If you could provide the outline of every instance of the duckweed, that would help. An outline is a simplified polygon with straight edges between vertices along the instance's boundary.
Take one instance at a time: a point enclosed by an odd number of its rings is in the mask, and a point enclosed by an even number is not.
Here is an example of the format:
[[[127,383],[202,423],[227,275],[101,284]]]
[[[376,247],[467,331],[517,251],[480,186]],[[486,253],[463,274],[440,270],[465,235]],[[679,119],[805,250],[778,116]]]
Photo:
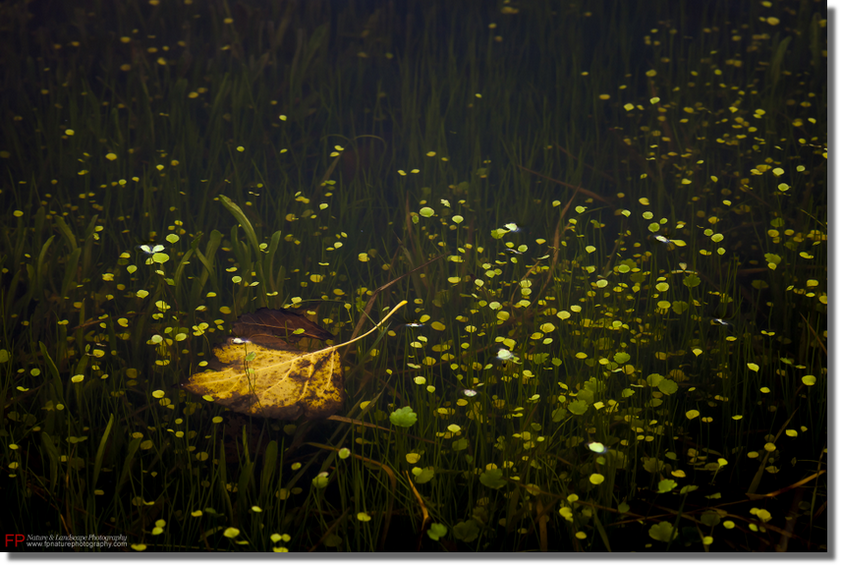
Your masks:
[[[373,9],[365,3],[84,2],[78,7],[15,2],[3,9],[2,59],[7,78],[0,101],[0,193],[7,221],[0,242],[0,462],[12,532],[27,534],[25,550],[36,550],[38,536],[110,535],[128,551],[827,551],[828,368],[827,7],[812,2],[648,2],[646,11],[631,2],[403,3]],[[295,309],[344,341],[360,335],[403,299],[402,320],[341,350],[346,393],[343,409],[326,420],[281,422],[242,415],[179,388],[186,377],[212,364],[213,345],[228,338],[238,317],[261,308]],[[108,550],[103,538],[66,549]]]

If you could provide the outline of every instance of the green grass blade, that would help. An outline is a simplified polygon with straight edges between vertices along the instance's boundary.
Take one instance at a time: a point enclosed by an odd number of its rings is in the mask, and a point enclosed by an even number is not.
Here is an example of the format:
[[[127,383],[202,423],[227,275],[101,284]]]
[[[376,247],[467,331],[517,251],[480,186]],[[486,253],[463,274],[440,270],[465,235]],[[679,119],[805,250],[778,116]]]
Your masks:
[[[42,431],[42,444],[49,458],[50,474],[50,492],[53,493],[55,489],[58,479],[58,470],[60,458],[59,453],[49,434],[45,431]]]
[[[76,239],[72,232],[66,223],[63,217],[59,216],[56,216],[55,219],[57,227],[59,231],[68,243],[69,247],[74,251],[78,248],[77,244]]]
[[[607,551],[610,552],[612,551],[609,539],[602,524],[599,519],[599,515],[595,509],[593,516],[595,525],[602,541],[605,546]]]
[[[49,372],[52,377],[55,394],[58,402],[65,404],[64,395],[64,386],[61,380],[60,374],[55,363],[49,354],[46,345],[42,342],[40,342],[40,348],[42,356],[43,356]]]
[[[773,56],[770,66],[770,75],[771,81],[773,88],[779,82],[782,71],[782,66],[784,57],[789,44],[792,38],[788,36],[781,41],[778,45]]]
[[[77,269],[79,260],[82,250],[81,248],[75,247],[69,255],[66,262],[64,278],[62,282],[61,293],[62,298],[67,297],[71,286],[77,273]]]
[[[259,496],[268,495],[270,485],[272,481],[277,464],[278,458],[278,448],[276,440],[271,440],[267,446],[263,457],[264,461],[260,481],[260,492]]]
[[[56,235],[53,235],[47,240],[41,248],[36,265],[34,293],[32,299],[39,300],[43,298],[43,291],[45,284],[45,267],[47,252]]]
[[[119,481],[115,490],[115,494],[118,494],[121,488],[131,474],[131,467],[134,456],[140,446],[142,439],[133,439],[129,444],[127,454],[123,466]]]
[[[224,440],[220,442],[220,456],[217,469],[219,473],[218,476],[218,486],[219,492],[223,499],[227,509],[229,522],[233,523],[235,519],[232,503],[227,488],[227,464],[225,453],[225,444]]]
[[[114,416],[112,412],[99,445],[95,458],[92,487],[96,488],[98,477],[100,473],[103,459],[108,440],[114,421]]]
[[[229,198],[220,194],[219,199],[223,205],[236,219],[243,229],[250,244],[256,253],[260,253],[260,250],[256,234],[252,225],[240,207]]]

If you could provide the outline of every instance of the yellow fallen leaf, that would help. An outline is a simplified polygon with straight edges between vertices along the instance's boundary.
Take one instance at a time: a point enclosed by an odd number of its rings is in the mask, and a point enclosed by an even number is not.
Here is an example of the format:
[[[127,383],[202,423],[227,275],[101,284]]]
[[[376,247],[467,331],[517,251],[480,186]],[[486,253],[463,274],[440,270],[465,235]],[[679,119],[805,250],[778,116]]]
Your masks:
[[[303,416],[309,419],[327,418],[341,409],[345,397],[344,382],[338,349],[363,338],[384,324],[392,314],[407,302],[403,300],[381,322],[367,333],[350,342],[307,353],[296,349],[280,338],[270,335],[254,335],[247,338],[228,338],[225,343],[215,346],[213,353],[216,360],[212,361],[208,370],[191,375],[181,387],[199,396],[211,396],[214,402],[241,413],[275,419],[293,420]]]

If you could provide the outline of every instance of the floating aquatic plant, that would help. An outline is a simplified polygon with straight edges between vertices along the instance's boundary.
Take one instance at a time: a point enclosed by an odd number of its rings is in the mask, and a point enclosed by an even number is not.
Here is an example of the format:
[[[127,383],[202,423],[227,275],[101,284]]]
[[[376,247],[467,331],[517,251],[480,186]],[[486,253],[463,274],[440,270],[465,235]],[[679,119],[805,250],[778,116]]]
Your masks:
[[[7,228],[0,242],[0,390],[3,400],[0,466],[9,487],[16,533],[125,535],[125,548],[136,552],[190,550],[708,550],[826,550],[828,299],[826,13],[811,4],[654,2],[643,12],[624,2],[485,6],[454,3],[443,21],[432,7],[409,4],[370,13],[357,5],[303,11],[293,5],[149,4],[129,2],[35,17],[31,2],[5,8],[4,68],[10,78],[0,99],[0,162]],[[340,400],[317,418],[243,416],[183,391],[177,385],[213,366],[213,345],[242,329],[242,316],[273,311],[301,316],[283,335],[286,342],[360,338],[336,356],[344,378]],[[360,331],[403,300],[405,322],[361,338]],[[237,344],[245,379],[263,355]]]

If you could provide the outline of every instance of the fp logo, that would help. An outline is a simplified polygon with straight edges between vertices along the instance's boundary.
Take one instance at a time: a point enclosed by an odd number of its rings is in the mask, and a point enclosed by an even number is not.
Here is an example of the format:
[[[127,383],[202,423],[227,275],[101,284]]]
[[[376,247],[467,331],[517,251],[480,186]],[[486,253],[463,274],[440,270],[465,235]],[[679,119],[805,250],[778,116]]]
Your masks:
[[[8,548],[12,545],[16,548],[18,545],[18,543],[22,543],[26,540],[24,534],[8,534],[8,532],[5,536],[5,547]]]

